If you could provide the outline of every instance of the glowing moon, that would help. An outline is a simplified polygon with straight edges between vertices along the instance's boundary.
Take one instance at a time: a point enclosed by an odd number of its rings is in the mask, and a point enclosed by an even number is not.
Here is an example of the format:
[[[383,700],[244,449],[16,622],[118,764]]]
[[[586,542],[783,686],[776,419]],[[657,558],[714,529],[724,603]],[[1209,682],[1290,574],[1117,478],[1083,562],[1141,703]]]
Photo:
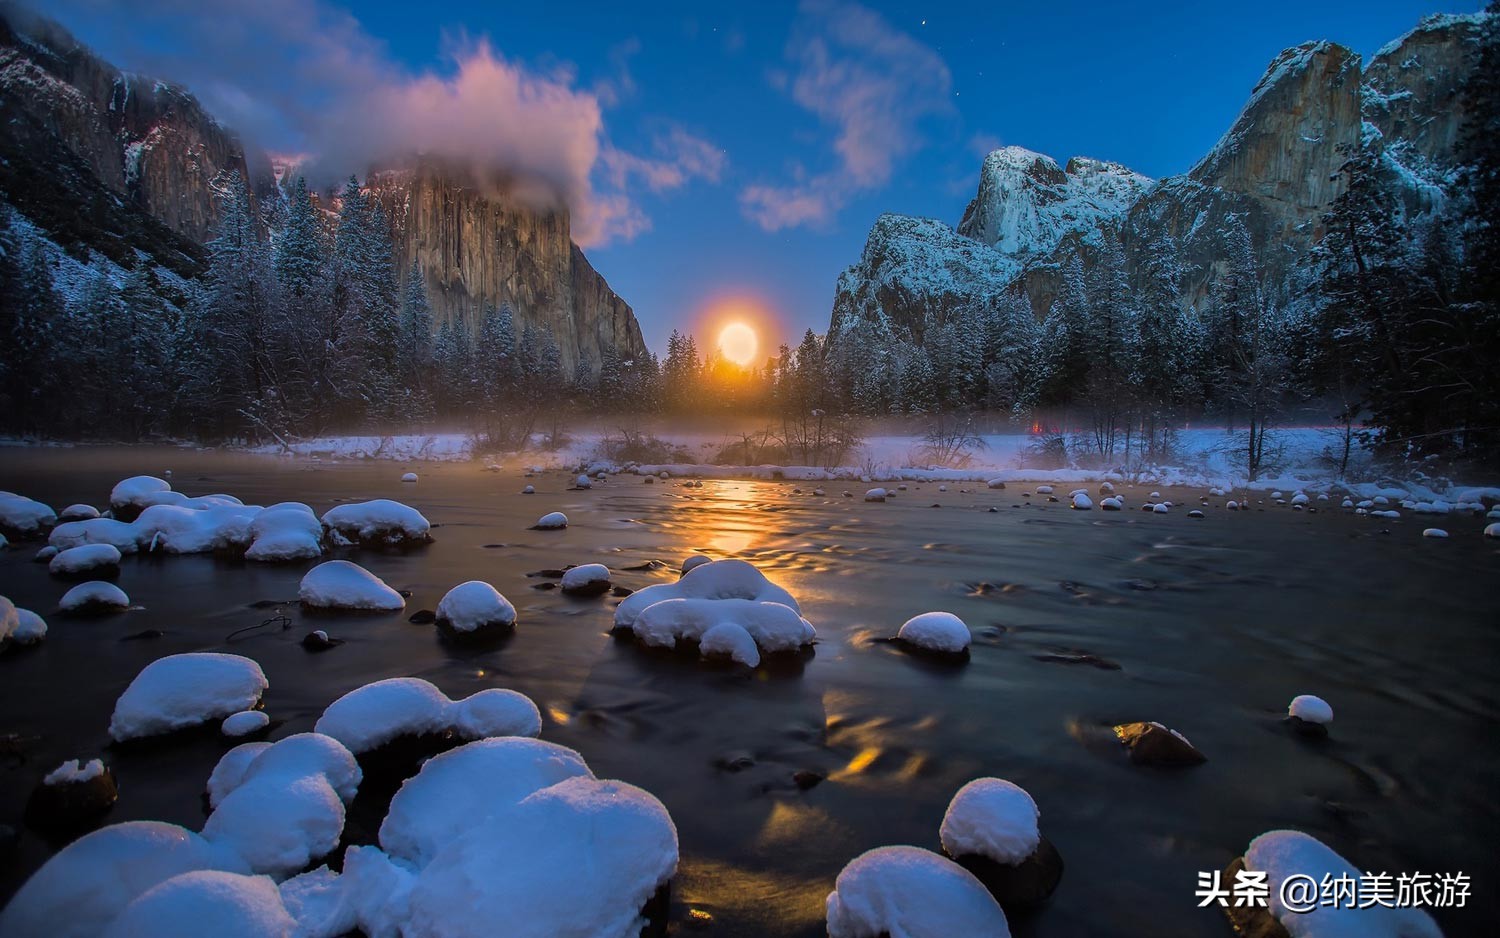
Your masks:
[[[755,360],[758,349],[758,337],[753,328],[742,322],[735,322],[726,326],[720,331],[717,342],[721,354],[729,361],[742,366],[749,365]]]

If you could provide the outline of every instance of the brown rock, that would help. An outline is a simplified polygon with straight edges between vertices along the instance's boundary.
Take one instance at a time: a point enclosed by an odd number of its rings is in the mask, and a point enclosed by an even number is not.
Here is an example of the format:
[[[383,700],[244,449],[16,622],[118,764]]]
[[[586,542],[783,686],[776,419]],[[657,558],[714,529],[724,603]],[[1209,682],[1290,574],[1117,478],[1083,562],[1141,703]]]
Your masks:
[[[1001,864],[988,857],[974,854],[966,854],[952,858],[981,881],[1000,904],[1008,910],[1019,907],[1033,906],[1044,902],[1055,890],[1062,876],[1064,864],[1059,853],[1050,841],[1042,836],[1035,851],[1028,857],[1017,864]]]
[[[1173,766],[1195,765],[1207,761],[1205,757],[1182,736],[1160,724],[1152,722],[1136,722],[1114,726],[1114,731],[1118,739],[1126,747],[1133,762],[1144,765]]]

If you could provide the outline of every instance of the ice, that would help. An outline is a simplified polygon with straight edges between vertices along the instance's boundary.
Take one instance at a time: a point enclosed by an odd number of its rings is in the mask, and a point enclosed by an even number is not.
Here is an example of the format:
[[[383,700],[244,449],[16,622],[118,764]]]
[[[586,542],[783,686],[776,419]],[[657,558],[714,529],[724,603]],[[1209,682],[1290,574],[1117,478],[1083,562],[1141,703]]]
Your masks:
[[[299,598],[303,605],[316,608],[349,610],[393,611],[403,609],[406,603],[403,597],[373,574],[356,564],[342,560],[332,560],[318,565],[304,576],[299,587]]]
[[[249,871],[240,857],[179,826],[155,821],[132,821],[101,828],[82,837],[60,850],[25,883],[0,914],[0,934],[10,938],[98,938],[131,902],[155,886],[182,873],[205,869],[244,873]]]
[[[294,938],[296,924],[284,906],[277,886],[270,878],[213,870],[198,870],[177,875],[153,887],[128,905],[104,934],[103,938],[262,938]]]
[[[1309,910],[1290,910],[1282,903],[1281,888],[1287,877],[1303,875],[1319,883],[1327,875],[1336,878],[1347,875],[1357,882],[1362,878],[1362,872],[1318,840],[1304,833],[1290,830],[1278,830],[1265,833],[1252,840],[1243,857],[1247,870],[1268,873],[1269,910],[1293,938],[1441,938],[1441,931],[1427,914],[1419,909],[1373,905],[1366,908],[1316,904]]]
[[[450,590],[439,603],[436,612],[437,621],[459,633],[472,633],[483,629],[508,628],[514,626],[517,616],[514,606],[490,584],[479,580],[473,580],[461,584]]]
[[[387,499],[377,499],[371,501],[341,505],[330,510],[322,516],[322,525],[348,541],[370,545],[409,545],[430,542],[430,524],[426,518],[414,509],[402,503]]]
[[[918,615],[907,620],[900,628],[897,638],[925,650],[953,654],[962,653],[968,649],[971,639],[969,627],[957,616],[948,612],[934,611]]]
[[[952,858],[974,853],[1002,864],[1012,865],[1023,861],[1035,851],[1040,841],[1039,810],[1030,795],[1022,788],[1008,781],[996,778],[978,778],[964,785],[950,802],[940,828],[940,838],[944,849]]]
[[[100,581],[89,581],[76,586],[66,592],[58,604],[61,612],[73,614],[89,614],[127,610],[130,605],[129,597],[118,587],[111,583]]]
[[[252,871],[284,879],[334,850],[343,831],[346,803],[354,798],[362,776],[354,756],[342,744],[327,736],[314,733],[290,736],[256,753],[244,768],[236,784],[221,786],[221,795],[203,830],[203,837],[242,856]]]
[[[197,725],[252,708],[269,685],[259,665],[253,660],[236,655],[217,653],[184,653],[161,658],[144,667],[117,701],[109,728],[110,735],[116,742],[164,733]]]
[[[828,935],[832,938],[956,938],[1009,938],[1010,933],[1004,912],[979,880],[961,866],[937,854],[911,846],[889,846],[867,851],[844,867],[826,901]]]
[[[300,503],[282,503],[268,507],[254,516],[249,525],[250,545],[245,554],[247,560],[263,562],[289,562],[319,558],[323,553],[323,527],[310,507]]]
[[[53,557],[49,563],[49,572],[56,575],[69,576],[79,576],[101,568],[118,567],[121,560],[121,553],[115,546],[107,544],[87,544],[61,551]]]
[[[470,743],[428,760],[417,774],[405,781],[390,803],[389,812],[378,833],[381,846],[389,854],[420,867],[431,861],[438,852],[470,829],[508,811],[528,795],[568,778],[594,776],[579,753],[555,744],[527,738],[492,738]]]
[[[0,533],[23,538],[40,535],[53,526],[57,519],[55,512],[45,504],[11,492],[0,491]]]
[[[495,688],[485,689],[463,700],[453,701],[434,685],[420,678],[402,677],[382,680],[354,689],[329,705],[317,722],[316,731],[333,737],[357,754],[368,752],[400,737],[452,731],[467,739],[506,735],[537,735],[540,731],[540,714],[531,699],[512,691]]]
[[[243,737],[260,731],[269,726],[270,718],[265,712],[257,710],[247,710],[235,713],[225,718],[221,725],[221,733],[228,737]]]
[[[1312,695],[1299,695],[1292,700],[1288,709],[1288,715],[1309,722],[1320,724],[1329,724],[1333,718],[1333,711],[1330,705],[1322,698]]]
[[[548,513],[539,518],[534,527],[538,529],[548,530],[553,529],[562,529],[567,527],[568,521],[567,516],[563,513],[558,511]]]
[[[758,647],[754,638],[745,628],[733,621],[722,621],[707,629],[700,638],[700,653],[705,656],[725,655],[736,662],[752,668],[758,667],[761,660]]]

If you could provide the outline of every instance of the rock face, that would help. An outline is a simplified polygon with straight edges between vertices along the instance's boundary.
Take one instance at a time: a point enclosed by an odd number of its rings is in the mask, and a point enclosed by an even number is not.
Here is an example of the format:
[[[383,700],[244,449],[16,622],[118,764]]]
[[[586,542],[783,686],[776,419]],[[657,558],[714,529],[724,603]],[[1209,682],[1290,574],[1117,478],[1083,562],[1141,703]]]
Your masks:
[[[478,185],[467,172],[450,171],[429,162],[411,169],[373,173],[368,185],[392,222],[398,269],[405,272],[415,258],[423,271],[435,316],[477,329],[487,305],[511,305],[519,328],[527,324],[552,330],[562,353],[565,372],[570,374],[580,358],[586,358],[596,371],[606,349],[613,349],[625,360],[644,353],[645,345],[630,306],[615,294],[571,240],[569,215],[565,208],[538,208],[509,197],[497,187]]]
[[[57,24],[8,6],[0,7],[0,115],[7,129],[0,147],[0,199],[83,264],[94,250],[127,269],[137,264],[137,248],[159,267],[187,280],[202,271],[205,244],[213,235],[219,214],[217,194],[230,173],[239,172],[273,226],[282,177],[262,153],[249,152],[183,88],[121,71],[94,55]],[[553,331],[568,375],[584,359],[597,371],[607,348],[629,361],[647,351],[631,307],[613,292],[572,241],[567,209],[529,206],[432,164],[371,173],[367,183],[392,220],[398,270],[403,277],[413,258],[421,263],[435,316],[476,327],[486,304],[513,306],[518,330],[528,324]]]
[[[1307,253],[1322,236],[1321,216],[1342,189],[1338,171],[1351,147],[1376,154],[1413,213],[1442,209],[1442,185],[1455,170],[1454,147],[1463,118],[1460,89],[1470,70],[1484,14],[1432,16],[1373,56],[1366,71],[1358,55],[1332,42],[1309,42],[1287,50],[1274,58],[1226,135],[1187,173],[1154,182],[1119,165],[1075,157],[1062,167],[1049,157],[1011,146],[985,157],[977,190],[956,231],[937,221],[885,215],[872,228],[861,258],[838,279],[830,332],[836,336],[856,315],[918,341],[925,326],[964,312],[1009,303],[1024,303],[1037,318],[1046,316],[1058,294],[1063,270],[1076,260],[1086,271],[1098,261],[1102,239],[1118,236],[1129,276],[1140,285],[1146,243],[1170,236],[1186,273],[1182,286],[1185,303],[1200,306],[1226,265],[1221,231],[1230,215],[1240,216],[1251,235],[1268,294],[1282,300],[1296,293],[1307,268]]]

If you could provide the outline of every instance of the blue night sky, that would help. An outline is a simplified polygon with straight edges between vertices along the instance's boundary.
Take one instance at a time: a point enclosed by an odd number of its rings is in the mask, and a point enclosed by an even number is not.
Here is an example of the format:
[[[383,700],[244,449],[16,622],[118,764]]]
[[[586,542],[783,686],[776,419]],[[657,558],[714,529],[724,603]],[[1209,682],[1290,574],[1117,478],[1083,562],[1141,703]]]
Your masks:
[[[368,85],[385,88],[375,113],[424,112],[399,125],[418,138],[448,134],[443,112],[400,90],[424,81],[441,88],[484,40],[500,75],[534,83],[514,108],[481,82],[456,94],[477,126],[456,135],[450,146],[496,150],[495,135],[537,143],[496,159],[533,169],[571,193],[577,232],[589,216],[588,257],[639,314],[648,342],[660,352],[672,327],[691,327],[715,299],[731,295],[758,297],[791,341],[803,328],[826,329],[837,273],[857,259],[870,223],[883,211],[932,216],[955,225],[975,187],[982,153],[997,144],[1019,144],[1060,159],[1081,154],[1117,161],[1155,178],[1184,172],[1219,139],[1274,54],[1305,39],[1333,39],[1367,56],[1432,12],[1472,12],[1482,4],[1449,0],[1266,0],[1253,4],[1177,3],[962,4],[726,3],[363,3],[345,7],[313,0],[268,0],[255,4],[150,0],[126,6],[97,0],[58,0],[43,7],[116,65],[183,82],[247,137],[276,152],[322,152],[336,147],[318,140],[327,113],[368,107]]]

